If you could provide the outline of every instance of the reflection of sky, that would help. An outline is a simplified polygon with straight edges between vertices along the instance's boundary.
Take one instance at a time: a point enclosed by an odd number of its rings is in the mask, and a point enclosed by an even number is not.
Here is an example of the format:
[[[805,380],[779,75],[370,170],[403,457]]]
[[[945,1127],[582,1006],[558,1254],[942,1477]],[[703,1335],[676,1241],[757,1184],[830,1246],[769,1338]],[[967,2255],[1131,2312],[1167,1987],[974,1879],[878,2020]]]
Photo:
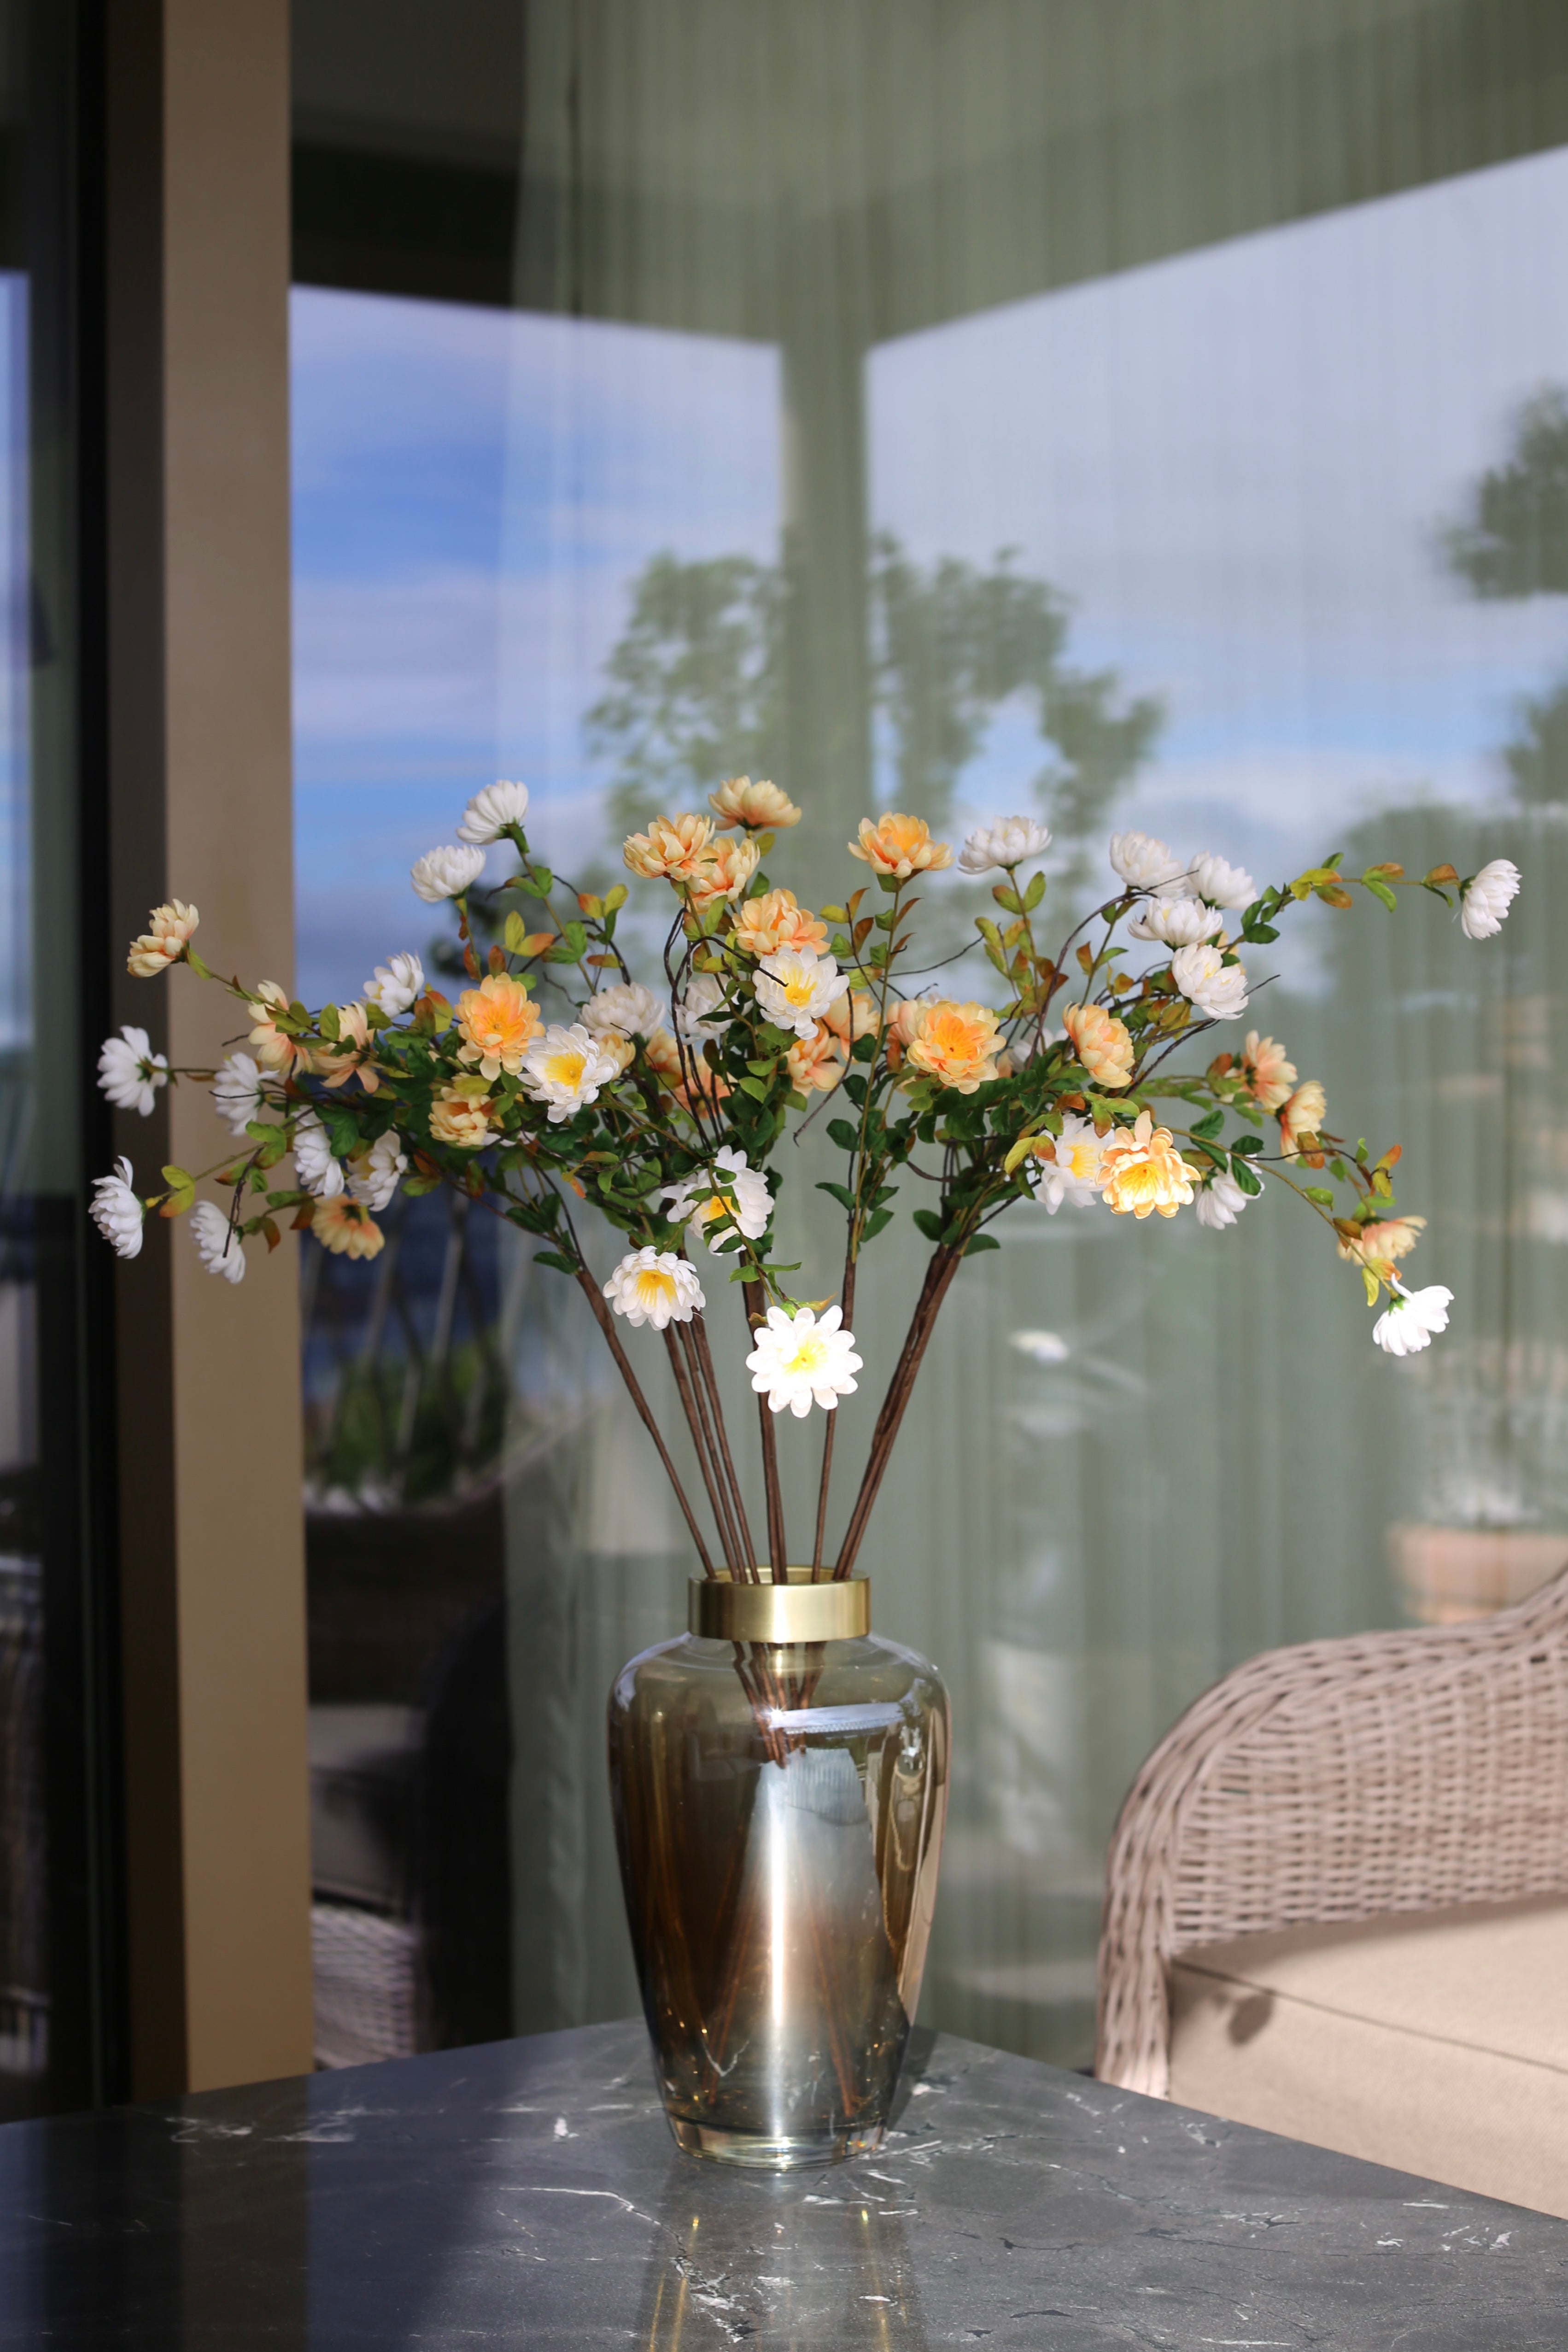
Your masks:
[[[885,346],[872,356],[868,400],[874,518],[925,558],[946,551],[983,562],[1005,544],[1077,600],[1076,658],[1116,667],[1128,688],[1163,696],[1168,727],[1128,814],[1186,849],[1211,842],[1263,866],[1322,853],[1351,815],[1415,797],[1478,798],[1501,789],[1493,749],[1510,734],[1512,700],[1568,667],[1568,617],[1560,600],[1479,606],[1446,578],[1433,553],[1433,530],[1503,450],[1517,404],[1544,381],[1568,382],[1568,315],[1561,302],[1561,248],[1568,223],[1568,153],[1558,152],[1030,300]],[[1034,751],[1026,729],[1004,716],[966,789],[976,808],[1002,803]]]
[[[586,764],[580,718],[603,690],[602,666],[626,619],[629,586],[653,553],[775,555],[778,514],[776,356],[763,348],[644,330],[300,289],[293,296],[296,759],[300,980],[307,994],[348,994],[392,949],[424,945],[439,920],[414,899],[405,877],[415,856],[452,834],[468,794],[500,774],[528,781],[546,855],[577,856],[596,834],[596,779]]]

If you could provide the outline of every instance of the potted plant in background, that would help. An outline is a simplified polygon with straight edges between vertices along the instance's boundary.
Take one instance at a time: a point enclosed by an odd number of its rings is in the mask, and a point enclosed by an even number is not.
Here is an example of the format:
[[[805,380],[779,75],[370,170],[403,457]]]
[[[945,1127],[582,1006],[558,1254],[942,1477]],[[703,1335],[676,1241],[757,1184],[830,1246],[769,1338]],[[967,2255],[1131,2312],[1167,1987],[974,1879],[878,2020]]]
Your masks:
[[[941,992],[920,960],[922,879],[953,862],[921,819],[891,813],[859,824],[855,889],[813,912],[763,868],[801,812],[775,786],[740,778],[625,843],[626,867],[673,896],[658,992],[632,971],[616,934],[628,887],[578,894],[531,851],[524,785],[500,782],[470,801],[456,843],[420,858],[411,878],[422,900],[455,903],[469,986],[449,1003],[410,953],[393,955],[352,1003],[310,1009],[271,982],[216,981],[243,1004],[248,1034],[217,1071],[174,1071],[134,1027],[103,1045],[100,1079],[117,1104],[146,1112],[171,1078],[205,1083],[234,1140],[205,1171],[165,1168],[162,1190],[139,1195],[128,1160],[97,1183],[93,1216],[122,1256],[138,1253],[147,1211],[187,1218],[205,1265],[237,1283],[252,1238],[276,1248],[286,1216],[333,1251],[374,1256],[392,1194],[452,1185],[535,1238],[537,1261],[578,1284],[660,1459],[699,1561],[687,1633],[627,1664],[610,1696],[611,1778],[628,1915],[668,2115],[684,2147],[738,2162],[784,2168],[873,2147],[884,2128],[919,1992],[940,1858],[950,1750],[946,1697],[931,1665],[871,1633],[868,1585],[855,1568],[937,1318],[964,1260],[996,1244],[989,1228],[1017,1203],[1231,1226],[1269,1181],[1300,1199],[1363,1281],[1379,1346],[1405,1356],[1444,1329],[1452,1294],[1400,1279],[1421,1222],[1398,1213],[1391,1177],[1399,1154],[1331,1133],[1322,1087],[1255,1028],[1193,1068],[1176,1057],[1219,1024],[1239,1024],[1277,919],[1310,897],[1344,909],[1358,888],[1392,911],[1403,886],[1453,904],[1473,940],[1499,929],[1520,878],[1505,859],[1465,881],[1447,865],[1414,878],[1391,863],[1344,875],[1339,858],[1264,889],[1215,855],[1183,860],[1141,832],[1111,838],[1112,896],[1048,952],[1037,937],[1047,828],[1017,816],[972,833],[958,863],[994,882],[998,915],[977,919],[991,1001]],[[826,1556],[839,1407],[865,1370],[852,1330],[861,1261],[900,1202],[931,1246],[902,1347],[890,1366],[841,1542]],[[844,1213],[845,1255],[824,1295],[773,1254],[779,1148],[796,1122],[822,1116],[843,1163],[827,1190]],[[745,1335],[766,1526],[753,1534],[715,1360]],[[131,948],[130,971],[150,977],[178,962],[214,981],[195,943],[197,910],[174,900]],[[495,844],[515,853],[500,937],[480,963],[468,906]],[[697,1473],[683,1477],[637,1367],[654,1347],[666,1352]],[[810,1487],[784,1491],[775,1427],[783,1412],[825,1420]],[[591,1273],[578,1228],[589,1206],[629,1244],[606,1282]],[[710,1329],[731,1285],[739,1302],[728,1332]]]

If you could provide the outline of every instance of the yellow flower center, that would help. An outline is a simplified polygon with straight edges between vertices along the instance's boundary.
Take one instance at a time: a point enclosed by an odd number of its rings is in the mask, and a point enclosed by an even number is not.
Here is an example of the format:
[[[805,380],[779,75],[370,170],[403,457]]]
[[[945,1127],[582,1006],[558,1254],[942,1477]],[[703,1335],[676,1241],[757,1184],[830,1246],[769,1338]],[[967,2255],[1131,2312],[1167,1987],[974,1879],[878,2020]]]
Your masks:
[[[676,1303],[677,1286],[674,1277],[667,1271],[655,1266],[639,1271],[635,1283],[637,1303],[644,1310],[651,1312],[666,1302]]]
[[[1096,1172],[1101,1149],[1096,1140],[1079,1140],[1067,1147],[1066,1160],[1068,1168],[1074,1181],[1089,1179]],[[1057,1155],[1059,1163],[1063,1158],[1063,1148],[1058,1141]]]
[[[573,1049],[547,1056],[544,1066],[545,1076],[549,1082],[574,1090],[581,1084],[584,1065],[584,1056],[582,1052]]]
[[[800,1008],[809,1003],[814,993],[815,982],[809,976],[797,976],[784,982],[784,992],[786,1000],[793,1007]]]
[[[828,1352],[824,1339],[815,1332],[803,1336],[794,1346],[788,1355],[780,1358],[784,1370],[794,1375],[814,1376],[826,1365]]]

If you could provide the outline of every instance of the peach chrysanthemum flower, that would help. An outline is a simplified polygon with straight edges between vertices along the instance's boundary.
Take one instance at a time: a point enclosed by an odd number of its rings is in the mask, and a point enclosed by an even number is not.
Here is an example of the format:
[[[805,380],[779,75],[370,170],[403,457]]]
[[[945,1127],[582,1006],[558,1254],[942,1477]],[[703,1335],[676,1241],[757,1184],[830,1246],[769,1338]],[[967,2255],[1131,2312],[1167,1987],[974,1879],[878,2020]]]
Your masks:
[[[685,879],[691,905],[700,910],[717,899],[733,899],[742,896],[759,867],[761,854],[755,842],[747,835],[734,835],[714,841]]]
[[[1407,1215],[1366,1223],[1360,1228],[1355,1241],[1340,1238],[1337,1255],[1342,1260],[1370,1265],[1376,1263],[1390,1264],[1405,1256],[1414,1249],[1427,1222],[1422,1215]]]
[[[521,982],[507,973],[489,973],[478,987],[461,992],[456,1009],[457,1024],[463,1040],[457,1057],[466,1065],[476,1066],[487,1083],[493,1083],[502,1070],[515,1076],[520,1071],[527,1046],[543,1025],[539,1010]]]
[[[826,1009],[821,1018],[846,1047],[862,1036],[879,1034],[881,1018],[876,998],[867,990],[857,990],[839,996]]]
[[[690,1094],[685,1083],[679,1047],[676,1039],[667,1031],[660,1029],[648,1040],[643,1052],[646,1064],[668,1088],[683,1108],[690,1109]],[[694,1043],[688,1048],[688,1059],[697,1092],[706,1107],[710,1107],[730,1095],[731,1088],[727,1082],[702,1061],[700,1044]]]
[[[802,814],[780,787],[763,779],[754,782],[746,775],[727,780],[710,795],[710,807],[714,811],[720,830],[728,830],[738,825],[757,830],[784,831],[800,822]]]
[[[926,821],[890,811],[875,823],[868,817],[860,821],[858,841],[848,845],[849,853],[879,872],[902,880],[918,871],[943,869],[952,864],[952,847],[932,840]]]
[[[1201,1172],[1181,1159],[1170,1130],[1153,1126],[1151,1113],[1144,1109],[1132,1129],[1118,1130],[1108,1142],[1101,1157],[1100,1181],[1102,1196],[1115,1214],[1131,1214],[1140,1221],[1155,1213],[1167,1219],[1194,1199],[1194,1186],[1202,1181]]]
[[[430,1135],[436,1141],[462,1149],[479,1150],[490,1139],[489,1087],[482,1076],[471,1074],[456,1078],[435,1098],[429,1116]]]
[[[366,1093],[378,1091],[379,1078],[371,1057],[374,1046],[364,1003],[355,1001],[339,1008],[340,1052],[315,1051],[314,1065],[329,1087],[339,1087],[356,1072]]]
[[[744,902],[737,910],[731,942],[741,951],[759,959],[784,950],[808,950],[819,955],[826,951],[828,933],[826,925],[815,914],[799,907],[793,892],[782,887]]]
[[[712,818],[689,812],[671,818],[660,816],[652,821],[647,833],[633,833],[624,844],[623,861],[630,870],[647,878],[668,878],[681,883],[689,879],[713,842],[715,828]]]
[[[1241,1055],[1242,1073],[1252,1097],[1268,1111],[1277,1111],[1286,1102],[1298,1077],[1297,1066],[1288,1059],[1283,1045],[1254,1030],[1247,1033]]]
[[[134,977],[153,977],[184,957],[189,941],[199,923],[197,908],[176,899],[150,910],[150,930],[132,940],[128,953],[127,971]]]
[[[334,1254],[344,1254],[355,1259],[369,1259],[378,1255],[384,1244],[384,1234],[366,1206],[343,1193],[318,1202],[311,1214],[311,1232],[323,1246]]]
[[[827,1020],[819,1020],[815,1036],[807,1041],[795,1041],[787,1055],[787,1068],[793,1085],[802,1093],[832,1091],[842,1081],[847,1064],[845,1045]]]
[[[1129,1030],[1120,1020],[1099,1005],[1088,1003],[1068,1006],[1063,1015],[1065,1029],[1086,1072],[1096,1087],[1115,1091],[1129,1085],[1133,1073],[1134,1047]]]
[[[256,1050],[256,1058],[262,1067],[284,1076],[307,1075],[314,1066],[312,1053],[291,1035],[277,1027],[277,1014],[289,1011],[289,996],[279,983],[261,982],[250,1002],[256,1022],[247,1040]]]
[[[1323,1087],[1317,1080],[1307,1080],[1298,1087],[1279,1108],[1278,1115],[1283,1156],[1293,1160],[1301,1156],[1300,1138],[1320,1134],[1326,1116],[1326,1097]]]
[[[925,1008],[908,1046],[908,1058],[911,1066],[936,1078],[942,1086],[968,1095],[997,1076],[996,1057],[1001,1049],[998,1017],[992,1009],[974,1002],[961,1003],[945,1000]]]

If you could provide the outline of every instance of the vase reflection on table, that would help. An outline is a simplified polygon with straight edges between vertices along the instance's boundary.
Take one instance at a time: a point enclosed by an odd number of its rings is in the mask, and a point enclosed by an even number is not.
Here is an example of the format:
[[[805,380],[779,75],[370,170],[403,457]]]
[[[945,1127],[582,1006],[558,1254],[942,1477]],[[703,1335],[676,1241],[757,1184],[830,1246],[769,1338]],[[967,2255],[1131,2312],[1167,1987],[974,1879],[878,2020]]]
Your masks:
[[[827,2162],[876,2147],[886,2126],[918,1998],[930,1931],[947,1796],[949,1730],[946,1694],[935,1669],[913,1654],[870,1634],[868,1581],[810,1582],[810,1570],[793,1570],[788,1585],[693,1580],[689,1633],[633,1659],[616,1681],[608,1711],[612,1792],[632,1938],[665,2107],[678,2142],[691,2154],[779,2170]]]

